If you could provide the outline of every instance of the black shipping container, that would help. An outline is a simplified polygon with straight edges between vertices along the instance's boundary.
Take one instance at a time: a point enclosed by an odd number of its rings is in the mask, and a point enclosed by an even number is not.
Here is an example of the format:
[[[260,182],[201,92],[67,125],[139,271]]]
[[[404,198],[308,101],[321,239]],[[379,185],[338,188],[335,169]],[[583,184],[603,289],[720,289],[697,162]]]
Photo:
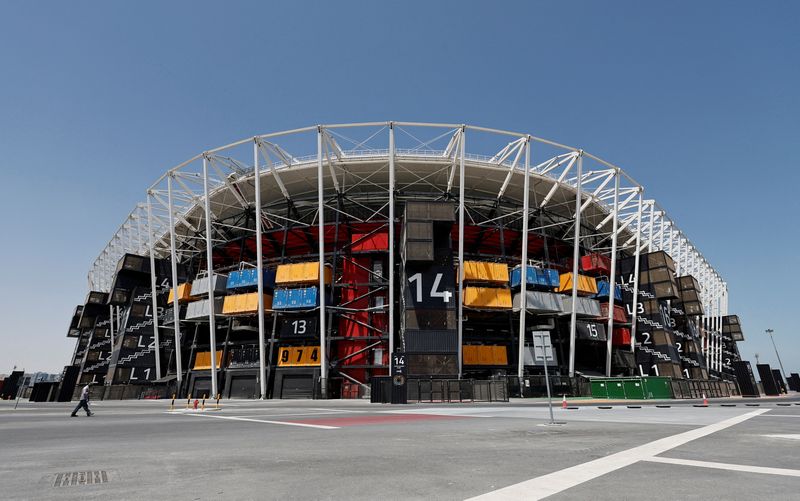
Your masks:
[[[741,394],[744,397],[760,397],[760,396],[750,362],[746,361],[736,361],[732,363]]]
[[[777,368],[772,370],[774,380],[779,391],[783,393],[787,393],[787,388],[781,373]]]
[[[456,352],[458,349],[458,339],[456,330],[418,330],[406,329],[404,336],[404,349],[408,352],[430,352],[434,353],[443,352]]]
[[[770,364],[757,364],[757,368],[761,381],[762,386],[765,394],[769,396],[776,396],[780,394],[779,390],[774,378]]]

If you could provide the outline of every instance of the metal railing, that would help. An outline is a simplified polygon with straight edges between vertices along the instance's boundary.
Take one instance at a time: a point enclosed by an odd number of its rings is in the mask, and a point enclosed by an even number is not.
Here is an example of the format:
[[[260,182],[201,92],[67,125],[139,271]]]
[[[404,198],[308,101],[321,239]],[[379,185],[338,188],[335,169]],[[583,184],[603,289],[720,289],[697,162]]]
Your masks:
[[[494,402],[508,402],[509,398],[506,382],[502,380],[444,379],[408,379],[405,384],[406,397],[407,403],[455,403]],[[376,403],[391,403],[392,379],[388,377],[374,377],[371,383],[371,402]]]

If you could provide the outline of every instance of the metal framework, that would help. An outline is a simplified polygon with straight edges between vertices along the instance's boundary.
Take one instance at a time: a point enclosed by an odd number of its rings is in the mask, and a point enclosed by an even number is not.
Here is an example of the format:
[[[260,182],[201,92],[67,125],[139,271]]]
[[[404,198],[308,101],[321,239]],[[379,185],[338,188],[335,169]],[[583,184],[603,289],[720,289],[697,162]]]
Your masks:
[[[316,225],[321,236],[328,216],[362,222],[383,221],[388,225],[391,249],[395,247],[396,200],[417,197],[452,200],[458,202],[459,262],[459,298],[463,287],[464,225],[492,227],[501,223],[522,228],[521,262],[527,262],[528,235],[546,230],[558,232],[563,241],[572,241],[576,275],[580,247],[613,255],[611,278],[612,291],[618,251],[636,256],[634,291],[638,290],[639,252],[664,250],[674,258],[678,275],[690,273],[699,280],[706,315],[699,321],[707,334],[703,349],[709,367],[718,371],[722,365],[721,318],[727,314],[728,284],[655,200],[645,198],[645,188],[621,168],[581,149],[527,134],[460,124],[398,122],[320,125],[255,136],[203,152],[166,171],[146,191],[145,201],[134,208],[92,264],[88,276],[90,290],[109,291],[118,259],[127,252],[172,260],[172,287],[177,287],[177,262],[204,255],[209,279],[215,272],[212,265],[212,246],[226,242],[233,231],[253,232],[257,238],[256,261],[258,270],[260,371],[261,395],[265,397],[265,335],[262,273],[263,267],[262,230],[287,225],[308,228]],[[320,259],[320,308],[321,361],[327,361],[325,288],[323,283],[325,259]],[[570,335],[570,375],[574,373],[576,283],[574,279]],[[255,211],[255,231],[249,228],[236,217],[244,211]],[[210,334],[211,350],[215,351],[213,297],[211,290]],[[459,375],[461,371],[462,305],[459,300]],[[388,272],[389,305],[394,304],[394,273]],[[520,317],[520,348],[524,342],[524,293]],[[387,306],[389,332],[394,332],[395,320],[392,308]],[[181,321],[174,322],[175,345],[180,347]],[[613,329],[612,306],[608,316],[609,347]],[[325,256],[324,238],[317,239],[319,256]],[[327,363],[321,366],[323,393],[327,376]],[[212,370],[212,392],[217,394],[216,371]],[[158,345],[159,328],[157,318],[153,327]],[[390,270],[394,270],[394,254],[389,252]],[[176,350],[177,366],[182,368],[180,350]],[[394,350],[394,337],[389,335],[389,351]],[[152,279],[154,308],[156,284]],[[471,153],[465,150],[469,135]],[[610,350],[606,365],[610,373]]]

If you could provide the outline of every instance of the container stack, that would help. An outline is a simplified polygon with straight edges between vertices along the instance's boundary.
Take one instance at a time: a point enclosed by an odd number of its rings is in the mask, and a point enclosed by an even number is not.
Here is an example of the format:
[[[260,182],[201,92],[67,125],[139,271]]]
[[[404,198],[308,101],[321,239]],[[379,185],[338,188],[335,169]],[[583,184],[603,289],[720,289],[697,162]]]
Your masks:
[[[464,296],[463,303],[465,307],[481,310],[508,310],[512,309],[511,292],[509,285],[509,273],[508,266],[504,263],[498,263],[478,261],[464,261],[464,285],[463,290]]]
[[[737,343],[745,340],[740,322],[737,315],[722,316],[722,366],[723,372],[730,376],[735,377],[736,373],[733,363],[741,361],[741,357]]]
[[[449,202],[408,201],[405,205],[404,218],[400,241],[401,269],[401,343],[406,354],[406,362],[409,376],[454,376],[458,374],[457,298],[455,292],[456,274],[452,248],[452,230],[455,219],[455,205]]]
[[[318,286],[319,282],[319,261],[298,263],[282,264],[277,267],[275,278],[275,286],[272,306],[272,310],[306,310],[318,308],[319,304]],[[330,267],[325,266],[324,283],[328,287],[332,282],[332,272]]]
[[[192,297],[197,299],[188,304],[185,320],[204,323],[208,322],[211,307],[210,292],[213,291],[214,295],[214,312],[215,316],[222,316],[224,297],[227,293],[227,275],[215,274],[210,278],[204,274],[199,275],[191,284],[189,291]]]
[[[681,361],[684,376],[691,379],[708,379],[708,374],[706,363],[701,349],[702,341],[697,326],[698,317],[703,315],[703,307],[699,297],[700,287],[696,279],[690,275],[677,277],[679,293],[679,298],[670,302],[670,314],[677,347]]]
[[[683,378],[681,360],[670,316],[669,300],[678,299],[678,286],[674,276],[674,264],[672,259],[664,250],[640,255],[639,272],[639,293],[636,316],[636,364],[641,375],[647,375]],[[635,257],[620,259],[618,277],[623,293],[623,301],[626,305],[628,314],[633,316],[633,301]]]
[[[224,299],[222,313],[227,316],[257,315],[258,309],[258,268],[246,268],[242,263],[239,270],[231,272],[228,278],[226,286],[228,294]],[[272,306],[272,291],[275,284],[275,270],[264,269],[262,275],[262,283],[265,291],[264,296],[264,309],[269,310]]]
[[[602,313],[601,304],[595,297],[598,293],[597,277],[586,274],[577,274],[577,293],[575,309],[576,313],[576,342],[588,341],[593,342],[605,342],[607,337],[605,325],[602,321]],[[572,301],[573,273],[564,273],[559,276],[559,284],[555,291],[562,294],[563,310],[563,316],[570,317],[572,310]],[[608,264],[599,254],[592,254],[581,259],[581,267],[588,273],[598,274],[606,270]]]
[[[466,308],[473,310],[476,323],[481,322],[483,332],[467,330],[464,338],[470,341],[462,347],[462,361],[464,366],[499,369],[505,369],[508,364],[508,347],[504,345],[486,344],[495,330],[499,333],[501,325],[508,329],[508,317],[499,318],[495,313],[502,312],[510,312],[512,306],[511,291],[509,287],[509,271],[508,264],[482,261],[464,261],[464,272],[463,303]]]
[[[521,288],[521,266],[518,265],[512,269],[510,278],[511,288],[515,292],[513,297],[512,304],[514,311],[519,311],[521,303],[521,295],[523,291],[526,295],[526,309],[528,313],[538,315],[547,315],[564,313],[563,297],[552,291],[560,286],[559,274],[557,270],[538,266],[528,265],[526,271],[526,286]]]
[[[184,320],[186,316],[186,312],[188,304],[199,299],[191,295],[191,282],[178,283],[177,292],[179,313],[178,316],[179,320]],[[174,288],[170,288],[168,293],[167,302],[164,314],[161,320],[161,324],[165,326],[170,326],[174,324],[176,315],[174,309],[174,299],[176,292]]]
[[[281,341],[278,353],[277,367],[282,368],[320,366],[318,315],[315,311],[320,305],[320,296],[318,287],[320,282],[320,261],[280,264],[275,273],[275,286],[272,304],[273,312],[287,314],[280,319],[281,328],[280,333]],[[323,283],[327,286],[332,285],[332,269],[327,264],[324,269]],[[329,303],[330,294],[326,294],[326,304]]]
[[[102,382],[110,386],[155,380],[157,376],[156,358],[162,362],[161,370],[168,369],[167,362],[174,347],[172,336],[162,336],[157,346],[153,327],[154,307],[151,273],[155,276],[155,283],[167,283],[172,273],[168,260],[153,259],[154,270],[148,257],[125,253],[118,261],[109,296],[108,304],[112,306],[115,312],[113,319],[109,317],[97,324],[82,370],[82,378],[103,372]],[[167,288],[157,288],[155,301],[156,311],[166,306]],[[113,347],[109,342],[112,321],[114,326]],[[104,350],[107,345],[111,351],[110,356],[105,356]],[[156,357],[156,351],[163,352],[160,357]],[[179,278],[184,270],[179,266]],[[100,382],[100,378],[95,377],[93,381]]]
[[[78,340],[72,364],[81,367],[78,383],[87,383],[91,381],[103,383],[108,369],[108,364],[113,348],[110,343],[109,324],[109,308],[107,304],[109,294],[92,290],[87,296],[85,304],[75,310],[78,317],[75,322]]]

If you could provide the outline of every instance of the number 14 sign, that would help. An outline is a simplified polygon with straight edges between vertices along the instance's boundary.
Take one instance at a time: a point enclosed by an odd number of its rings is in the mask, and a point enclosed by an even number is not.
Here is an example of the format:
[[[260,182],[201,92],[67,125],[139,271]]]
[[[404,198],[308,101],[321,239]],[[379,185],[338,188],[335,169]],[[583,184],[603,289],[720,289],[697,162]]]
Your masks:
[[[453,269],[440,266],[429,266],[419,267],[409,266],[406,271],[407,281],[405,285],[405,296],[406,304],[412,304],[414,308],[427,309],[451,309],[456,307],[455,294],[455,273]]]

